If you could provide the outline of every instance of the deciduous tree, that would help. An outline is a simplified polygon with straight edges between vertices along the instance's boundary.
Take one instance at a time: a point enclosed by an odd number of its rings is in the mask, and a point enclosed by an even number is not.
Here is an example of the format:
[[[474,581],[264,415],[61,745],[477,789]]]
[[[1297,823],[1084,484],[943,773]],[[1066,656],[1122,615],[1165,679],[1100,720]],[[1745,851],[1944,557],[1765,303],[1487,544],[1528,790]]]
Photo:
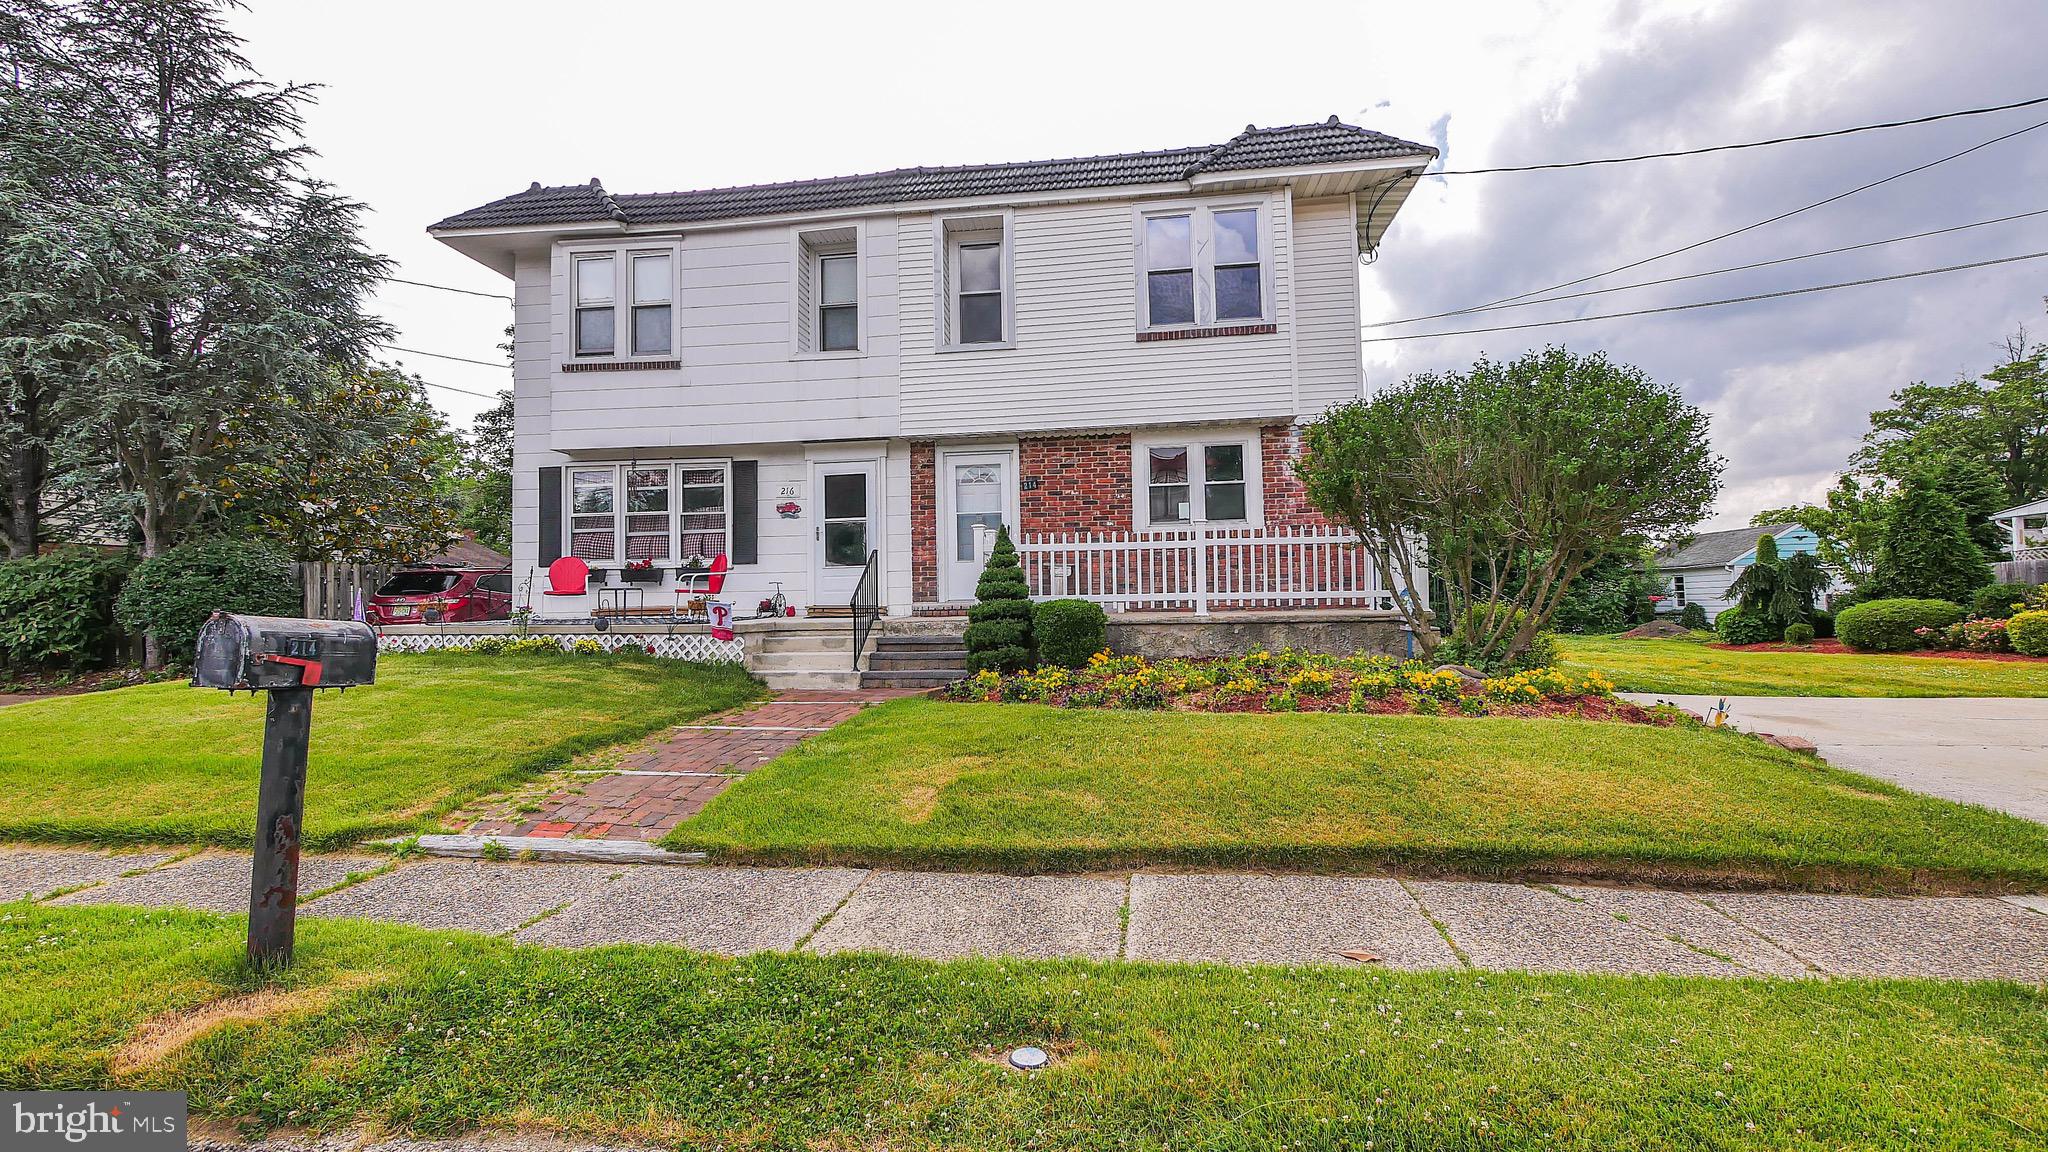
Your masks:
[[[1466,372],[1418,374],[1373,398],[1334,409],[1309,429],[1308,451],[1297,467],[1311,499],[1326,516],[1360,533],[1379,564],[1405,590],[1399,608],[1431,649],[1425,618],[1414,598],[1424,557],[1446,586],[1445,618],[1456,622],[1465,654],[1502,667],[1528,649],[1575,579],[1601,555],[1683,532],[1707,513],[1719,492],[1722,461],[1710,451],[1707,416],[1634,367],[1553,347],[1504,362],[1482,359]]]

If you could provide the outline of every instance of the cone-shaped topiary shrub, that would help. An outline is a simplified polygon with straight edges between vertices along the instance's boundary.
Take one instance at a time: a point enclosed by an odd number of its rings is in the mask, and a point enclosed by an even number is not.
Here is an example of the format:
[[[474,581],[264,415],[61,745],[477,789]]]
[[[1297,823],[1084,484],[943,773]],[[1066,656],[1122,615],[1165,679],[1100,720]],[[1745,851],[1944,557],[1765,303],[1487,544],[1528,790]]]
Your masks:
[[[977,603],[969,614],[970,623],[965,632],[968,673],[973,674],[986,669],[1006,673],[1017,672],[1031,665],[1033,604],[1016,554],[1005,527],[998,528],[997,539],[976,588]]]

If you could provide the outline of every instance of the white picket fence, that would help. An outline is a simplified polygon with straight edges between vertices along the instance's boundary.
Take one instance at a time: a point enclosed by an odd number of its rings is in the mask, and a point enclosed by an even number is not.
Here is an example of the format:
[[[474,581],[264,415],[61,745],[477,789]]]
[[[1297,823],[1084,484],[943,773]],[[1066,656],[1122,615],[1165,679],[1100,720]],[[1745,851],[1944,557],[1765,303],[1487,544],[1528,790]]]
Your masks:
[[[1189,528],[1106,534],[1057,533],[1021,534],[1016,544],[1027,585],[1036,599],[1077,598],[1118,610],[1189,610],[1204,615],[1215,609],[1299,607],[1393,608],[1395,593],[1354,534],[1323,526],[1277,526],[1258,528],[1216,528],[1198,524]]]

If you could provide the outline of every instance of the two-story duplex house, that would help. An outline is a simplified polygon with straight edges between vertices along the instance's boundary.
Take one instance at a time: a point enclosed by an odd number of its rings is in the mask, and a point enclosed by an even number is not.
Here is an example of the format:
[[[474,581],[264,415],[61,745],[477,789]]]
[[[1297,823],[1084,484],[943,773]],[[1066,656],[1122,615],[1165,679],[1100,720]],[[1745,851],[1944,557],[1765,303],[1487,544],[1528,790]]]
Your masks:
[[[671,569],[692,557],[730,556],[729,598],[745,612],[778,581],[794,606],[844,606],[872,558],[888,614],[942,611],[971,601],[990,528],[1005,523],[1022,539],[1137,540],[1187,527],[1258,529],[1316,523],[1291,470],[1301,424],[1361,393],[1360,270],[1435,150],[1331,119],[1319,124],[1246,130],[1221,144],[1073,159],[936,168],[688,192],[614,194],[598,183],[532,188],[439,221],[430,234],[512,280],[516,300],[514,569],[524,577],[569,554],[605,570],[642,560]],[[592,602],[534,595],[539,614],[588,616]]]

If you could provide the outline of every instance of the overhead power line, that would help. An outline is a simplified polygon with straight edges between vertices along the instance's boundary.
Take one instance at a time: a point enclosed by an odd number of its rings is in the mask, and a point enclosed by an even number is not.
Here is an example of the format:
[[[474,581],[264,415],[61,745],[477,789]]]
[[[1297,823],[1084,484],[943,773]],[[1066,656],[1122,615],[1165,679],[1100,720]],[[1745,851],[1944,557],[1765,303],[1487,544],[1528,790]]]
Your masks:
[[[514,301],[511,296],[502,294],[485,292],[391,276],[381,276],[377,278],[387,282],[396,283],[509,302]]]
[[[1722,306],[1800,295],[2012,263],[2048,257],[2048,250],[2031,253],[1948,266],[1730,298],[1604,314],[1481,328],[1364,338],[1365,343],[1395,342],[1463,335],[1493,333]]]
[[[1566,301],[1750,270],[1947,234],[2027,218],[2048,215],[2047,208],[1990,219],[1822,250],[1693,273],[1523,301],[1428,315],[1404,321],[1390,321],[1364,325],[1369,329],[1477,313],[1530,307],[1548,303]]]
[[[1766,226],[1957,159],[1993,145],[2048,125],[2048,119],[1994,137],[1958,151],[1743,226],[1615,267],[1542,288],[1437,315],[1431,318],[1460,315],[1491,309],[1501,305],[1537,297],[1642,266],[1677,255]],[[1409,323],[1422,318],[1413,317],[1389,322],[1393,324]]]
[[[2048,95],[2001,105],[1961,110],[1908,119],[1861,125],[1839,129],[1736,143],[1616,157],[1539,164],[1425,172],[1424,176],[1459,176],[1556,170],[1611,165],[1749,149],[1911,126],[1957,118],[1989,114],[2048,103]]]

